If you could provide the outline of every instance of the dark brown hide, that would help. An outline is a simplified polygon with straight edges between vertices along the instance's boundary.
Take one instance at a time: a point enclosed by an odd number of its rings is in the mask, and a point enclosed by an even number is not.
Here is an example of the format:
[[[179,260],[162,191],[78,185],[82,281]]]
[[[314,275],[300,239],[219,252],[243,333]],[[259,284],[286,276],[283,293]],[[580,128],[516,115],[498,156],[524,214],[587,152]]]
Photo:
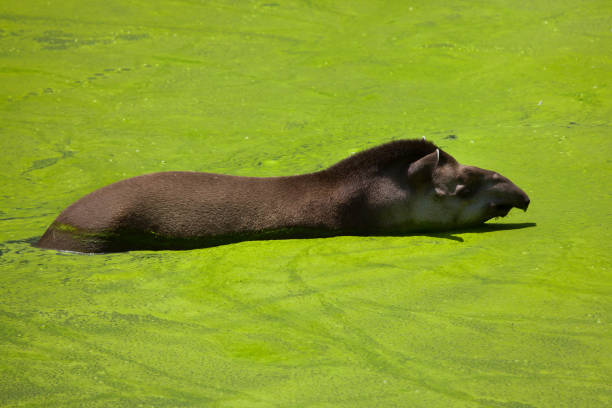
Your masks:
[[[314,237],[348,234],[378,234],[447,229],[481,223],[494,216],[503,216],[512,206],[526,209],[529,201],[526,194],[508,180],[490,171],[459,165],[449,154],[438,152],[434,143],[418,140],[403,140],[382,145],[354,155],[321,172],[287,177],[261,178],[190,172],[167,172],[144,175],[120,181],[97,190],[75,202],[58,216],[38,242],[38,247],[81,252],[111,252],[150,249],[191,249],[247,240]],[[438,212],[453,211],[453,200],[476,200],[447,190],[463,185],[468,180],[474,197],[480,197],[479,189],[494,190],[499,197],[487,204],[479,217],[463,222],[460,216],[448,217],[424,212],[423,220],[413,217],[423,208],[435,208],[441,203],[445,203]],[[491,184],[494,177],[499,181]]]

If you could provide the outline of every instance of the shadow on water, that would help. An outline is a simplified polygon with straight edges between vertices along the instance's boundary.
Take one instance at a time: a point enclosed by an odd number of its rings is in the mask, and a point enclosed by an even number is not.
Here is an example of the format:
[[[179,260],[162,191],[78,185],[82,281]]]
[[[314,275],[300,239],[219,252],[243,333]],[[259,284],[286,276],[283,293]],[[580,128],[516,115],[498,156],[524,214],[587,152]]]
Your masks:
[[[470,233],[484,233],[489,232],[510,230],[528,228],[537,226],[537,223],[504,223],[502,224],[496,223],[494,224],[483,224],[479,226],[470,228],[434,233],[409,234],[412,236],[425,236],[448,239],[459,242],[464,242],[464,239],[455,234]]]
[[[437,238],[447,239],[458,242],[464,242],[464,239],[456,234],[473,233],[483,233],[527,228],[537,226],[536,223],[497,223],[493,224],[484,224],[476,227],[453,230],[449,231],[431,232],[400,233],[380,234],[343,234],[347,236],[358,236],[399,237],[422,236]],[[259,240],[309,239],[310,238],[324,238],[342,235],[330,234],[305,234],[303,231],[295,236],[279,236],[255,237],[231,240],[199,245],[196,244],[190,247],[157,247],[135,248],[128,251],[151,250],[186,250],[228,245],[240,242]],[[7,244],[26,243],[32,246],[36,247],[39,237],[33,237],[23,240],[13,240],[0,243],[0,256],[5,253]],[[85,254],[80,252],[60,250],[59,253],[81,254]],[[101,252],[98,254],[127,251],[116,251]]]

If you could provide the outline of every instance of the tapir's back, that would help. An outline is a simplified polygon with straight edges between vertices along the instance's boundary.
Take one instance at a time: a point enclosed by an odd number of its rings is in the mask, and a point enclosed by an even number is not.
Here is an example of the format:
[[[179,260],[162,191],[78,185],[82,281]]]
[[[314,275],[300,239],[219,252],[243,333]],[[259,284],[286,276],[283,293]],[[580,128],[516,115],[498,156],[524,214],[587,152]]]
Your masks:
[[[254,231],[264,226],[270,228],[286,223],[286,210],[278,206],[292,200],[287,195],[298,194],[300,189],[288,189],[288,178],[256,178],[192,172],[165,172],[144,175],[120,181],[96,190],[77,201],[62,212],[38,242],[39,247],[71,250],[82,252],[98,252],[123,250],[114,246],[107,248],[99,248],[115,241],[114,236],[120,233],[123,241],[132,233],[134,242],[129,242],[129,247],[146,248],[153,244],[147,240],[168,237],[173,239],[190,241],[212,236],[229,236],[237,232]],[[191,247],[190,242],[177,244]],[[193,247],[202,246],[194,241]]]

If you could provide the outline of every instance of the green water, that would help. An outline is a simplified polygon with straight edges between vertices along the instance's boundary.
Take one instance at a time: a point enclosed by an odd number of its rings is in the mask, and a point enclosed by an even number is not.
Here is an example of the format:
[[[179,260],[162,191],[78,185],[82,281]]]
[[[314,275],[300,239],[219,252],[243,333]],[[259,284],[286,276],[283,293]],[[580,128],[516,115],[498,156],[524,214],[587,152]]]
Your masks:
[[[181,1],[155,2],[109,0],[104,2],[4,1],[0,9],[0,405],[38,407],[210,406],[215,407],[600,407],[612,405],[612,210],[612,131],[612,5],[609,1],[467,2],[283,1]],[[250,242],[193,251],[138,252],[95,256],[64,254],[30,247],[62,209],[86,193],[119,179],[152,171],[191,170],[255,176],[289,175],[322,169],[354,152],[389,140],[424,135],[464,163],[499,171],[529,193],[532,203],[527,214],[515,210],[499,223],[536,223],[535,227],[459,233],[449,236],[362,237]]]

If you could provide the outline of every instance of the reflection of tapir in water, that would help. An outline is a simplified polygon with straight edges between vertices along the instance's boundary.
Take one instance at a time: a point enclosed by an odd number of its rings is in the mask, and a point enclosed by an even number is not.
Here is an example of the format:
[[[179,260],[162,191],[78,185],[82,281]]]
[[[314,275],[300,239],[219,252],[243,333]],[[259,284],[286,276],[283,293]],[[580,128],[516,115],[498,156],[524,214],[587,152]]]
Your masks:
[[[286,177],[258,178],[191,172],[167,172],[144,175],[117,182],[97,190],[75,202],[60,214],[38,242],[38,247],[83,252],[110,252],[149,249],[186,249],[210,246],[246,240],[315,237],[339,235],[377,235],[446,230],[475,226],[495,217],[503,217],[514,207],[526,210],[529,204],[529,197],[508,179],[494,172],[460,164],[451,156],[425,140],[403,140],[389,143],[358,153],[320,172]]]

